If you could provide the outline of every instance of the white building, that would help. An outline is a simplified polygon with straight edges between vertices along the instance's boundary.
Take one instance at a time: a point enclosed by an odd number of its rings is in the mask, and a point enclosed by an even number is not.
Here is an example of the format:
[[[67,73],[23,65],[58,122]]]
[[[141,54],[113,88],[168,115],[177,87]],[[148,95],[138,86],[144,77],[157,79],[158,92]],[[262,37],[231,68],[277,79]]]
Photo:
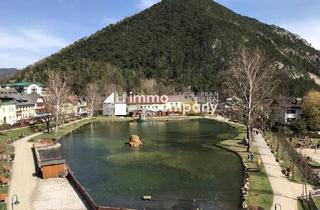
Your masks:
[[[44,102],[42,97],[36,94],[8,94],[4,96],[11,98],[15,101],[16,107],[16,119],[17,121],[24,120],[28,120],[38,116],[42,116],[42,115],[44,111]]]
[[[126,116],[127,114],[127,113],[126,94],[120,95],[117,94],[119,93],[114,92],[110,95],[109,95],[103,103],[103,115],[106,116]]]
[[[0,99],[0,125],[7,124],[12,125],[16,123],[16,104],[13,98],[8,97],[4,96],[1,96]]]
[[[304,114],[302,104],[303,100],[300,98],[294,98],[296,99],[291,99],[287,100],[280,105],[279,108],[280,109],[278,113],[278,122],[281,124],[290,124],[304,117]]]
[[[31,82],[22,82],[18,83],[14,83],[3,85],[2,84],[2,88],[12,88],[16,89],[19,93],[28,94],[34,94],[43,95],[43,85],[39,83]]]

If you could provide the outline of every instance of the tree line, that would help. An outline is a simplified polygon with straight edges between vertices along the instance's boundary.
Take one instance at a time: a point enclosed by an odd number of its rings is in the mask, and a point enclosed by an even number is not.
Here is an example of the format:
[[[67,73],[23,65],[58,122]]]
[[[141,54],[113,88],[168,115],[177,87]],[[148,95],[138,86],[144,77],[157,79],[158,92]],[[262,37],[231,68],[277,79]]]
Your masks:
[[[67,107],[70,103],[71,105],[70,111],[75,115],[77,111],[74,106],[76,106],[79,101],[76,101],[75,98],[79,100],[79,99],[76,95],[72,90],[66,77],[62,73],[54,71],[48,71],[48,81],[46,87],[45,102],[47,111],[52,114],[52,118],[54,119],[55,123],[55,134],[57,134],[60,125],[64,126],[63,125]],[[101,104],[102,99],[101,96],[100,91],[96,83],[87,83],[83,94],[79,97],[84,99],[86,103],[86,108],[90,117],[92,118],[94,114],[97,110]]]

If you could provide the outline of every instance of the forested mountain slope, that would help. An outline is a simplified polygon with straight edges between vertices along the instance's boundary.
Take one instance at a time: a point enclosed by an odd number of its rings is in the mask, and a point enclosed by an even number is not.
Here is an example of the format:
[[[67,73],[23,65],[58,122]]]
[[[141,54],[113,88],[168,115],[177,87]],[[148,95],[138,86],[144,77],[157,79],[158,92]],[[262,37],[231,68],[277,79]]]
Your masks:
[[[17,76],[18,80],[33,80],[45,82],[46,78],[46,71],[50,70],[63,71],[72,83],[74,89],[77,93],[89,82],[97,82],[102,88],[109,84],[106,88],[115,87],[121,89],[139,92],[147,89],[146,83],[150,83],[158,92],[179,91],[189,88],[195,91],[212,91],[219,90],[222,84],[227,63],[238,48],[244,45],[248,47],[259,47],[265,52],[268,59],[278,65],[281,84],[278,93],[284,95],[301,95],[310,88],[317,88],[316,84],[309,78],[308,71],[319,75],[320,57],[320,52],[311,47],[305,40],[285,30],[273,25],[266,25],[254,19],[242,16],[210,0],[162,0],[161,2],[134,16],[129,17],[118,23],[107,27],[88,37],[84,38],[55,54],[35,64],[28,67]]]

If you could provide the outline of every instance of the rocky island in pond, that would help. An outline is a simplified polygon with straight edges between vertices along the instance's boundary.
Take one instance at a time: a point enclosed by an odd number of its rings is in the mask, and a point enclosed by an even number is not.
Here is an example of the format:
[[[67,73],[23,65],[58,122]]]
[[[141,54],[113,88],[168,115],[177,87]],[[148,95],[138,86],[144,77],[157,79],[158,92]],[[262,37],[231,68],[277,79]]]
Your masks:
[[[131,135],[130,139],[129,137],[129,141],[128,143],[132,148],[136,148],[141,146],[143,145],[142,141],[141,141],[139,136],[137,135]]]

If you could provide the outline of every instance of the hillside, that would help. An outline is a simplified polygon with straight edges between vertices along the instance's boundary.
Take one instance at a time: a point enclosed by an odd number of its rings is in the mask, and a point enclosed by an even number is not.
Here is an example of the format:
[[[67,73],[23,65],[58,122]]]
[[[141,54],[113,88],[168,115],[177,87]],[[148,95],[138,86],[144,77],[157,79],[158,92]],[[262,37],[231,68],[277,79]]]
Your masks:
[[[6,81],[17,73],[18,69],[12,68],[0,68],[0,82],[6,82]]]
[[[305,40],[277,26],[264,24],[254,19],[242,16],[210,0],[162,0],[161,2],[134,16],[129,17],[118,23],[107,27],[88,37],[84,38],[55,54],[25,69],[19,76],[18,80],[38,80],[45,83],[46,77],[46,71],[50,69],[63,71],[72,82],[74,90],[78,93],[87,82],[96,81],[105,88],[115,87],[129,91],[141,91],[152,88],[161,92],[174,91],[180,91],[190,87],[195,91],[211,91],[218,90],[222,83],[227,62],[235,51],[241,46],[253,47],[258,46],[265,51],[268,59],[277,63],[279,67],[279,73],[282,83],[278,93],[284,95],[302,95],[306,90],[318,87],[309,77],[308,72],[319,74],[320,58],[320,52],[311,47]],[[114,84],[106,87],[105,84]]]

